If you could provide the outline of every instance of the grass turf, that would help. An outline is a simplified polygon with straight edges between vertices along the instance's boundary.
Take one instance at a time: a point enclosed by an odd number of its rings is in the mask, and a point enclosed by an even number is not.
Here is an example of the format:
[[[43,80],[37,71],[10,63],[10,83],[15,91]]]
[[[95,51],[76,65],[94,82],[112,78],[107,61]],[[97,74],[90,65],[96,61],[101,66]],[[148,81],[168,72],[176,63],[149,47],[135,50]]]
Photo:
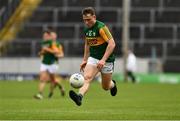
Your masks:
[[[71,88],[67,82],[64,83],[66,90],[66,97],[61,97],[57,88],[55,94],[51,99],[47,99],[49,83],[47,86],[44,93],[45,98],[43,100],[39,100],[33,99],[33,95],[37,92],[37,81],[26,82],[22,82],[0,81],[0,120],[37,120],[43,119],[44,120],[107,120],[120,120],[118,119],[127,120],[161,120],[176,120],[180,119],[180,92],[179,94],[180,85],[158,84],[144,84],[118,83],[118,95],[115,97],[110,96],[109,91],[105,91],[101,89],[99,83],[92,83],[89,91],[85,97],[84,97],[82,106],[78,107],[70,100],[68,96],[68,92]]]

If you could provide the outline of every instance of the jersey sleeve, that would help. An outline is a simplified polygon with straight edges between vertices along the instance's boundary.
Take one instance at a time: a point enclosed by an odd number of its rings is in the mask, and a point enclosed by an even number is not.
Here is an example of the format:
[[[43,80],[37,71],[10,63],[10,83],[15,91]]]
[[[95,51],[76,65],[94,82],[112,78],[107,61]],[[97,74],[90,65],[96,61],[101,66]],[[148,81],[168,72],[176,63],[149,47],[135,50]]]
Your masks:
[[[107,41],[113,38],[108,28],[106,27],[108,26],[105,26],[101,28],[100,27],[99,32],[101,37],[106,41]]]
[[[58,50],[58,46],[57,46],[56,42],[53,42],[51,48],[54,50]]]
[[[62,45],[58,42],[54,42],[53,44],[52,42],[52,49],[54,50],[58,50],[58,52],[62,52],[63,50],[63,49]]]

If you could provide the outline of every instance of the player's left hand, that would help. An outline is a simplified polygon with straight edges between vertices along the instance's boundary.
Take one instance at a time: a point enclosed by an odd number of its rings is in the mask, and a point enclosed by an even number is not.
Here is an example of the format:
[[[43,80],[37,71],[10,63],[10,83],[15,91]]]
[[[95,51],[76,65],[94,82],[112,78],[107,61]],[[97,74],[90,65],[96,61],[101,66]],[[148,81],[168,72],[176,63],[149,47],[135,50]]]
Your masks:
[[[87,63],[87,61],[83,61],[80,66],[80,71],[84,72],[84,69]]]
[[[97,68],[100,70],[104,67],[105,63],[105,61],[104,60],[100,60],[97,64]]]

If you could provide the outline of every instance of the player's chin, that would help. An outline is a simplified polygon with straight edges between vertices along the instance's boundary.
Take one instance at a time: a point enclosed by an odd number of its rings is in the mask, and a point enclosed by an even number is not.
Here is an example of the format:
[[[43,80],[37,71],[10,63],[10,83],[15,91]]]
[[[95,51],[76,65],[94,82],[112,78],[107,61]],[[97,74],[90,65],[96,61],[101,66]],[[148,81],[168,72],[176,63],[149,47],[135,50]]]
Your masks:
[[[88,24],[90,25],[87,25],[88,28],[90,28],[94,25]]]

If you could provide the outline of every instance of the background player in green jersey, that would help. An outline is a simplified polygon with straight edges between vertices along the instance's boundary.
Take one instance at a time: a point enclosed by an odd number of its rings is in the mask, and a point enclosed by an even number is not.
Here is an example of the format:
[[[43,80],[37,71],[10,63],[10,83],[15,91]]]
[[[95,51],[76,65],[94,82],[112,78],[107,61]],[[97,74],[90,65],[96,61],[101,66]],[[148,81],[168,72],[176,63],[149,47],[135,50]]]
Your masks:
[[[84,73],[85,82],[83,86],[79,89],[79,93],[77,94],[72,90],[69,91],[69,95],[72,100],[79,106],[81,105],[83,96],[86,94],[93,79],[99,71],[101,73],[102,81],[102,88],[105,90],[110,90],[111,95],[114,96],[117,94],[117,89],[116,84],[114,80],[112,80],[112,75],[114,67],[115,55],[114,57],[113,51],[115,47],[115,43],[113,38],[107,27],[104,23],[97,20],[96,19],[95,11],[92,7],[88,7],[82,10],[82,12],[83,20],[86,26],[84,30],[85,41],[84,52],[84,57],[81,65],[80,66],[80,71],[81,69]]]
[[[57,41],[57,36],[56,32],[51,32],[52,41],[53,41],[52,45],[52,49],[56,50],[57,48],[58,53],[55,54],[56,60],[57,70],[59,68],[58,64],[59,58],[65,57],[64,56],[64,54],[62,45],[58,42]],[[54,74],[55,78],[54,76],[55,80],[55,83],[51,83],[50,93],[49,93],[48,97],[51,98],[53,94],[54,89],[57,87],[58,87],[60,91],[62,96],[66,95],[65,94],[65,90],[63,86],[61,84],[62,79],[61,78],[57,73]]]
[[[64,91],[62,87],[58,82],[55,77],[56,77],[56,75],[58,67],[57,63],[58,59],[57,55],[59,56],[63,56],[62,52],[60,52],[58,46],[57,48],[56,43],[55,39],[57,39],[52,37],[55,37],[52,32],[52,31],[47,30],[49,31],[45,31],[43,35],[42,47],[40,53],[42,59],[41,63],[40,72],[40,78],[39,89],[39,93],[37,93],[34,97],[38,99],[42,99],[43,97],[42,93],[43,93],[44,88],[47,82],[50,80],[51,84],[50,92],[49,97],[51,97],[53,93],[54,88],[57,84],[60,87],[62,95],[64,95]]]

